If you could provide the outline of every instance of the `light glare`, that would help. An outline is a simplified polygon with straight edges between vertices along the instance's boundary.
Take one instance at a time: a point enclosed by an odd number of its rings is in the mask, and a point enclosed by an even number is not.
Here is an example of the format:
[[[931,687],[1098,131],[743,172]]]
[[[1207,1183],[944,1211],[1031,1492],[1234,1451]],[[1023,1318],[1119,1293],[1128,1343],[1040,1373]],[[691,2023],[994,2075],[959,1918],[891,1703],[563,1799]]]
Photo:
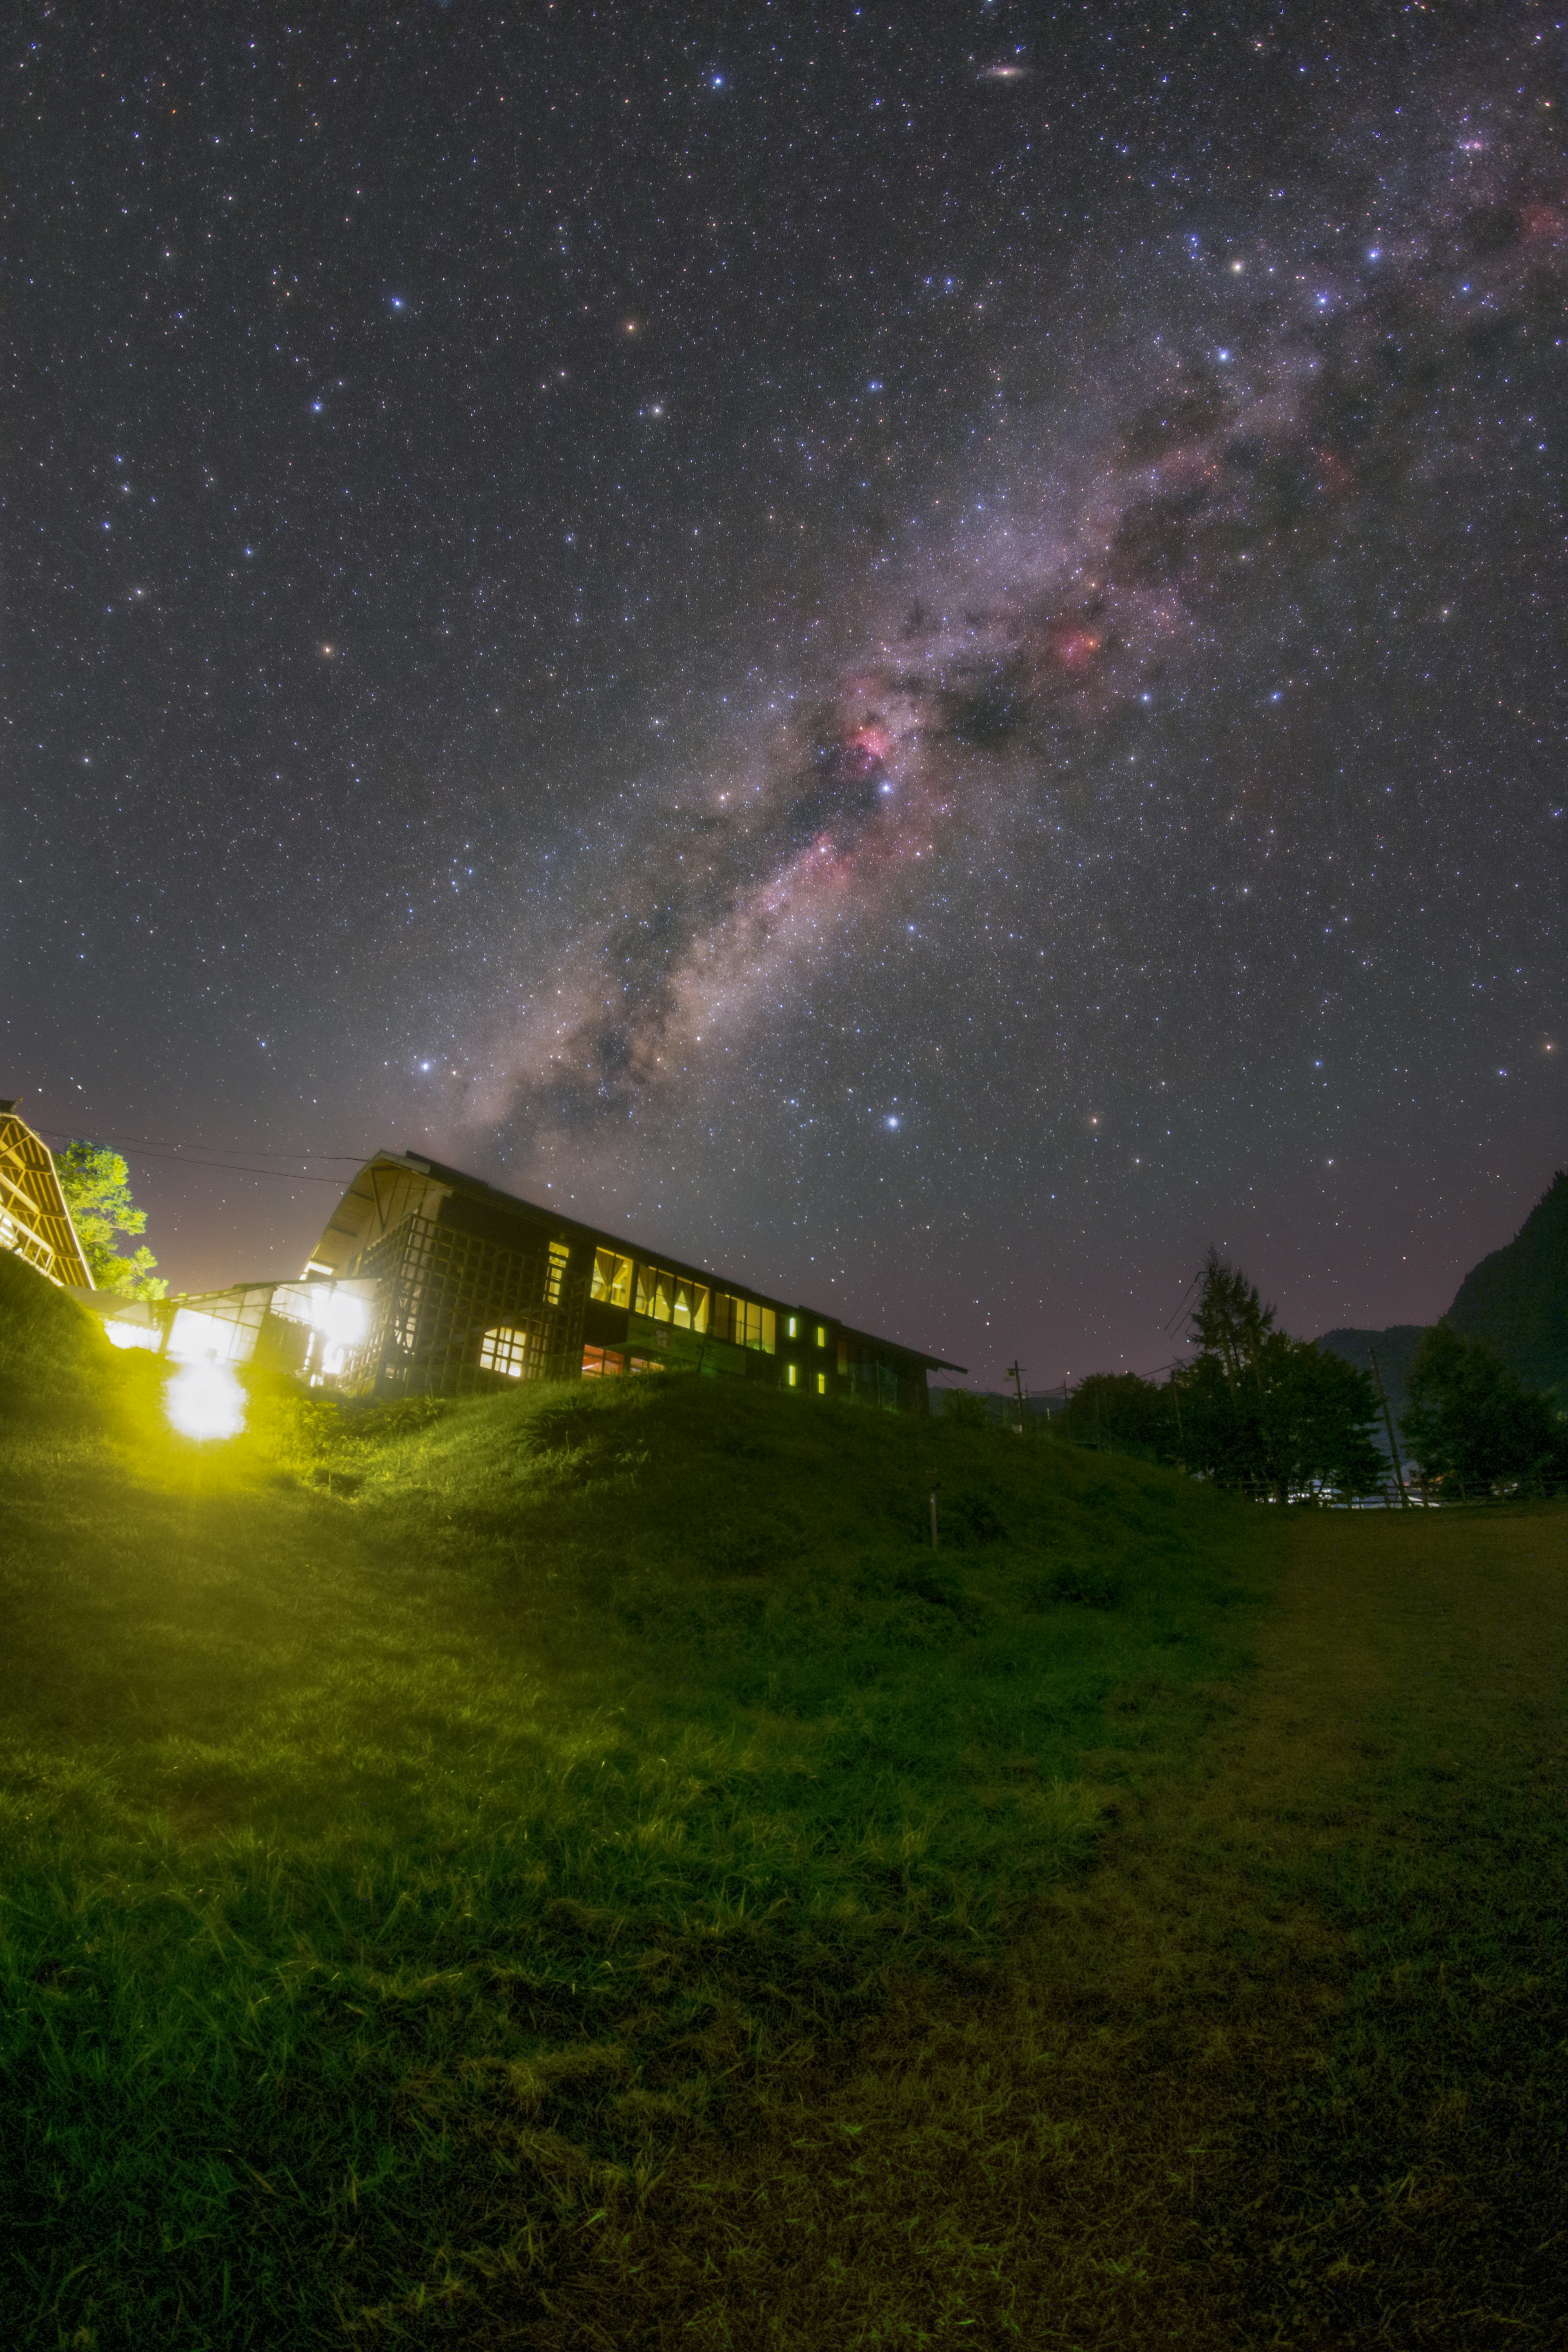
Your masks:
[[[246,1408],[244,1391],[230,1367],[211,1359],[189,1364],[170,1378],[165,1393],[165,1410],[171,1424],[177,1433],[196,1440],[222,1439],[238,1435],[245,1426]]]

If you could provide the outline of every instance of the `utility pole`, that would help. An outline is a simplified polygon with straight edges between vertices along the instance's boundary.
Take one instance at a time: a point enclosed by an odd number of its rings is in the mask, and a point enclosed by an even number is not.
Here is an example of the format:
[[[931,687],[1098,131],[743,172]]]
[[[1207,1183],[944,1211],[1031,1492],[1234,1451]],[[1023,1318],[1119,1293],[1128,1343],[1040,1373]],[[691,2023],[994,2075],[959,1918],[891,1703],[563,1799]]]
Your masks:
[[[1024,1372],[1019,1363],[1016,1361],[1006,1369],[1006,1376],[1013,1380],[1016,1392],[1018,1410],[1018,1433],[1022,1437],[1025,1433],[1025,1406]]]
[[[934,1553],[938,1549],[938,1494],[940,1487],[940,1480],[933,1484],[930,1493],[930,1515],[931,1547]]]
[[[1369,1349],[1370,1359],[1390,1448],[1394,1475],[1400,1496],[1402,1508],[1409,1508],[1409,1500],[1403,1477],[1399,1448],[1392,1419],[1391,1412],[1374,1349]]]

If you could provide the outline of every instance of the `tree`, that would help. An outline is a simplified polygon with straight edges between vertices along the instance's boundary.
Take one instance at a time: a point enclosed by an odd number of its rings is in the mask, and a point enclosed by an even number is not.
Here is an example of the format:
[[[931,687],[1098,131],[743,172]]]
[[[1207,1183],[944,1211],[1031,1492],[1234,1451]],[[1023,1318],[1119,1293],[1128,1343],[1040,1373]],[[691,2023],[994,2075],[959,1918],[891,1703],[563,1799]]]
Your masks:
[[[1464,1337],[1445,1318],[1426,1332],[1415,1352],[1407,1380],[1410,1404],[1400,1423],[1403,1433],[1425,1476],[1453,1485],[1460,1496],[1489,1493],[1497,1485],[1563,1476],[1568,1465],[1568,1439],[1547,1398],[1525,1388],[1504,1366],[1488,1343]]]
[[[136,1207],[131,1195],[126,1160],[111,1149],[79,1139],[72,1140],[56,1160],[57,1173],[95,1286],[128,1296],[158,1299],[167,1295],[167,1282],[153,1276],[157,1260],[145,1244],[127,1258],[115,1250],[116,1235],[137,1236],[146,1230],[146,1212]]]
[[[1229,1395],[1237,1397],[1244,1373],[1255,1370],[1260,1348],[1274,1325],[1276,1309],[1263,1305],[1258,1288],[1238,1270],[1228,1267],[1212,1244],[1205,1259],[1198,1301],[1190,1317],[1194,1336],[1204,1355],[1212,1359],[1222,1371]]]
[[[1172,1402],[1180,1423],[1182,1458],[1219,1484],[1249,1492],[1270,1491],[1281,1504],[1304,1488],[1326,1486],[1351,1493],[1364,1492],[1381,1484],[1384,1459],[1369,1433],[1379,1412],[1375,1390],[1367,1375],[1341,1359],[1275,1328],[1276,1309],[1263,1304],[1257,1287],[1211,1249],[1205,1264],[1200,1296],[1190,1319],[1199,1355],[1171,1376]]]
[[[1154,1456],[1170,1455],[1176,1448],[1176,1432],[1166,1391],[1133,1373],[1102,1373],[1088,1376],[1073,1390],[1065,1417],[1068,1433],[1080,1444],[1111,1450],[1130,1450]]]
[[[1264,1416],[1274,1461],[1288,1491],[1320,1483],[1350,1496],[1379,1489],[1386,1473],[1386,1459],[1369,1432],[1380,1411],[1372,1378],[1331,1351],[1274,1333],[1264,1353],[1268,1376]]]

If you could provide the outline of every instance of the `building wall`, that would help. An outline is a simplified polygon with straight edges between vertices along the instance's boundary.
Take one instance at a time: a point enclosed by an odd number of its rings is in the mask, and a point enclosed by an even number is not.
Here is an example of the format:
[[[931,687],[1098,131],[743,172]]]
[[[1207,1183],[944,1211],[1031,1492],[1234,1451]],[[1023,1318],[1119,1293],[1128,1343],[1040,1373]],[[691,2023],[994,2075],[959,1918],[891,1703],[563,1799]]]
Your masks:
[[[670,1369],[751,1381],[895,1412],[927,1412],[926,1359],[674,1260],[656,1261],[617,1237],[500,1194],[434,1162],[412,1173],[387,1158],[362,1171],[320,1244],[311,1268],[376,1279],[379,1288],[373,1328],[344,1374],[344,1385],[361,1393],[387,1396],[503,1386],[512,1379],[629,1376]]]

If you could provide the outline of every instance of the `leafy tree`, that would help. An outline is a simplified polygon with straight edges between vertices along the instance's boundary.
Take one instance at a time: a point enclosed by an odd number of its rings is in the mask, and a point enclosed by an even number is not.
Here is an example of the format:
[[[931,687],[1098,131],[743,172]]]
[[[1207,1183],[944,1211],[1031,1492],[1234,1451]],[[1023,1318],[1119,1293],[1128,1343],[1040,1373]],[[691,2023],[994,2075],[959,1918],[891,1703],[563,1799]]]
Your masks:
[[[1568,1475],[1568,1436],[1545,1397],[1525,1388],[1504,1366],[1488,1343],[1464,1337],[1445,1318],[1426,1333],[1414,1356],[1407,1380],[1410,1404],[1401,1422],[1402,1433],[1426,1477],[1452,1484],[1461,1497],[1490,1492],[1496,1485]]]
[[[146,1244],[124,1257],[115,1249],[116,1235],[137,1236],[146,1230],[146,1212],[136,1207],[130,1192],[127,1161],[110,1148],[75,1139],[56,1160],[57,1173],[95,1286],[132,1297],[157,1299],[167,1295],[167,1281],[154,1276],[155,1258]]]
[[[1131,1450],[1153,1455],[1169,1454],[1175,1450],[1176,1433],[1168,1393],[1154,1383],[1132,1373],[1089,1375],[1073,1391],[1066,1413],[1067,1431],[1079,1444],[1112,1450]]]
[[[1369,1432],[1380,1413],[1375,1387],[1369,1375],[1331,1351],[1274,1333],[1265,1347],[1266,1394],[1264,1419],[1276,1470],[1289,1490],[1320,1482],[1344,1494],[1364,1494],[1378,1488],[1387,1474],[1387,1461]]]
[[[1384,1462],[1369,1432],[1378,1413],[1375,1388],[1368,1376],[1341,1358],[1275,1329],[1276,1309],[1263,1303],[1256,1286],[1210,1249],[1191,1323],[1199,1355],[1171,1376],[1170,1390],[1183,1460],[1221,1484],[1251,1492],[1270,1491],[1282,1503],[1306,1487],[1321,1485],[1349,1492],[1364,1492],[1381,1484]]]
[[[992,1425],[992,1415],[987,1398],[974,1391],[952,1389],[939,1392],[941,1399],[939,1409],[942,1417],[948,1424],[965,1428],[984,1428]]]

